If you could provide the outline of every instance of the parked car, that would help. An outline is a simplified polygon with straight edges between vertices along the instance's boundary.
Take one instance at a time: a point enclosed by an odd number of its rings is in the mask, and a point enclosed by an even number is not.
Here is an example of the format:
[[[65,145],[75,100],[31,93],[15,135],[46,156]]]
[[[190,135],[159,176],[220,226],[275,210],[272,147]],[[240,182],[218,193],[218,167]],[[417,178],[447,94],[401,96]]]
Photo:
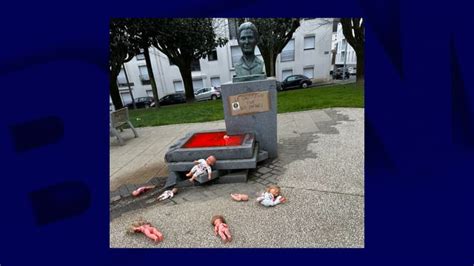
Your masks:
[[[146,96],[148,97],[139,97],[134,99],[135,101],[135,106],[138,108],[136,109],[143,108],[149,108],[149,107],[154,105],[154,98],[152,97]],[[125,105],[130,109],[132,109],[134,108],[133,103],[134,102],[130,102]]]
[[[184,93],[174,93],[165,96],[160,99],[159,102],[160,105],[169,105],[173,104],[186,103],[186,98]]]
[[[219,98],[221,98],[221,91],[214,87],[210,87],[208,88],[204,88],[200,89],[195,92],[195,99],[196,101],[211,100],[215,100]]]
[[[338,68],[334,71],[333,72],[333,78],[336,79],[342,79],[343,77],[343,73],[346,79],[348,79],[350,75],[348,70],[344,71],[344,68],[340,67],[342,68]]]
[[[306,88],[312,84],[312,83],[311,79],[303,75],[291,75],[287,77],[276,87],[280,90],[284,90],[289,88],[296,87]]]
[[[352,75],[356,75],[357,71],[356,67],[349,67],[348,70],[349,74]]]

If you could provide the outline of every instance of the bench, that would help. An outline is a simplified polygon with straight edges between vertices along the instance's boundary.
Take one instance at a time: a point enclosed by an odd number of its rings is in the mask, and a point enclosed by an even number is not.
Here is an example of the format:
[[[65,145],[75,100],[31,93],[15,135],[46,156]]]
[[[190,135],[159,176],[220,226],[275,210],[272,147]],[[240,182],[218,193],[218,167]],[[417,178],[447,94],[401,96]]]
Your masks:
[[[124,141],[117,130],[118,129],[120,129],[120,131],[123,131],[123,126],[128,125],[132,130],[134,134],[135,138],[139,137],[135,129],[129,120],[128,108],[125,108],[127,107],[114,111],[110,113],[110,134],[113,136],[117,137],[118,140],[120,145],[124,145]]]

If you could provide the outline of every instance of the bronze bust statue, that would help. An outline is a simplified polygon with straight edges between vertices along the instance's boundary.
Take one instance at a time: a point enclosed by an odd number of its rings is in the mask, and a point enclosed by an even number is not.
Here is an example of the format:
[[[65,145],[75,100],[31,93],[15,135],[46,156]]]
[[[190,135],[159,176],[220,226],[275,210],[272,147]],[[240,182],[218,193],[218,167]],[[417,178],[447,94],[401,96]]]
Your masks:
[[[238,30],[238,42],[243,54],[239,61],[234,65],[236,74],[233,81],[246,81],[251,80],[264,79],[265,77],[263,70],[263,61],[256,56],[255,55],[255,48],[258,42],[259,35],[256,26],[250,22],[246,22],[241,24]]]

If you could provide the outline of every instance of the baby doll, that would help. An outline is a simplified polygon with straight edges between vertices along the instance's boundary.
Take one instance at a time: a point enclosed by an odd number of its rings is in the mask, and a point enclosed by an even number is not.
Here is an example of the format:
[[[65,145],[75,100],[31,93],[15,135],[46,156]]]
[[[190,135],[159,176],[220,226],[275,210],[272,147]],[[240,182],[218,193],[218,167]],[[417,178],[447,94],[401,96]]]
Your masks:
[[[156,187],[154,186],[144,186],[142,187],[141,187],[132,192],[132,195],[136,197],[143,193],[145,193],[145,192],[154,188]]]
[[[261,196],[257,198],[257,202],[267,207],[274,206],[280,203],[282,203],[286,202],[286,199],[280,195],[280,187],[276,185],[269,185],[266,190]]]
[[[189,181],[194,182],[194,181],[199,175],[203,174],[207,171],[209,181],[211,178],[211,173],[212,171],[211,166],[215,165],[216,159],[215,157],[211,155],[206,160],[202,159],[200,159],[196,161],[194,161],[195,166],[192,168],[188,174],[186,174],[187,177],[192,176],[189,180]]]
[[[164,238],[161,232],[160,232],[148,222],[141,220],[140,221],[133,223],[129,230],[128,229],[128,233],[135,233],[140,232],[144,234],[149,238],[156,242],[164,241],[163,240]]]
[[[248,195],[244,194],[230,194],[233,200],[238,201],[248,201],[249,198]]]
[[[223,216],[219,215],[212,216],[211,223],[214,227],[214,232],[217,237],[218,233],[219,235],[222,239],[224,243],[229,242],[233,239],[232,238],[229,230],[225,220]]]
[[[167,190],[162,193],[158,198],[158,201],[161,201],[169,198],[170,199],[176,194],[178,190],[177,188],[173,188],[172,190]]]

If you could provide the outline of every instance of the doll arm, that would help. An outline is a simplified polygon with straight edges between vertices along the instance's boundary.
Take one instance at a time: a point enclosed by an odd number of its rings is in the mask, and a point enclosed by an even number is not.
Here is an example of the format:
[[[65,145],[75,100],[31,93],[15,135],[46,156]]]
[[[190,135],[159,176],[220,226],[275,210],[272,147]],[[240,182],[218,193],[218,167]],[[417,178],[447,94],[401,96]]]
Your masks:
[[[212,170],[210,166],[207,166],[208,178],[210,180],[212,176],[211,177],[212,171]]]

